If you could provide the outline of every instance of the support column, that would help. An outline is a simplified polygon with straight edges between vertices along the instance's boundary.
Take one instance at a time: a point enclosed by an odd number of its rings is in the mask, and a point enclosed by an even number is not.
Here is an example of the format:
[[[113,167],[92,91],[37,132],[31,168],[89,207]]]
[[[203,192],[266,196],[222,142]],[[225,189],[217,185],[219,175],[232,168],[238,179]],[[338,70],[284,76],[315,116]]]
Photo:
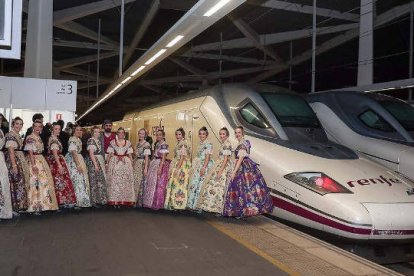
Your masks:
[[[370,0],[361,0],[360,17],[359,47],[358,66],[358,74],[357,85],[368,85],[373,83],[373,57],[374,59],[373,50],[373,35],[374,27],[373,29],[374,11],[374,1]]]
[[[26,44],[24,76],[27,77],[44,78],[51,79],[52,77],[53,47],[52,49],[53,41],[53,0],[37,0],[35,1],[29,1],[27,32]]]

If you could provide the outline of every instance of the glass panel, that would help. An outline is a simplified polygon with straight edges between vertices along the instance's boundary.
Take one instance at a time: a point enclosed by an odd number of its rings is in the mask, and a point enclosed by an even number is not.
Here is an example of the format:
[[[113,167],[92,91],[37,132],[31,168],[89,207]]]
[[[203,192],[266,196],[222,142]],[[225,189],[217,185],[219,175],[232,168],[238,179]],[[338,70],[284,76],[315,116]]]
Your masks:
[[[414,131],[414,108],[408,104],[402,102],[392,101],[380,101],[380,104],[397,119],[402,126],[408,131]]]
[[[373,129],[386,132],[393,132],[395,131],[392,126],[388,124],[385,120],[372,110],[368,110],[359,115],[360,120],[367,126]]]
[[[310,127],[315,128],[319,127],[319,123],[314,113],[311,108],[308,104],[302,97],[295,95],[286,94],[282,94],[262,93],[262,95],[274,114],[278,119],[282,127]]]
[[[240,111],[240,113],[244,120],[249,123],[257,127],[262,128],[270,128],[270,125],[263,117],[255,108],[252,104],[249,103],[244,106]]]

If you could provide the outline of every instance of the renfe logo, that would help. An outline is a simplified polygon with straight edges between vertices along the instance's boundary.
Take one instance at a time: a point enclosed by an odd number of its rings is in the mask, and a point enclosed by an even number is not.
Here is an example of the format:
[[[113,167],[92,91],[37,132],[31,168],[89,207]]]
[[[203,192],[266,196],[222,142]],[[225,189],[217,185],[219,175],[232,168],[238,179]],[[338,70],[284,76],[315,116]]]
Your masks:
[[[400,179],[396,178],[386,178],[383,176],[381,176],[378,178],[362,179],[358,180],[350,181],[346,183],[351,187],[355,187],[356,184],[362,185],[381,184],[387,184],[390,186],[392,186],[392,184],[402,183],[402,181]]]

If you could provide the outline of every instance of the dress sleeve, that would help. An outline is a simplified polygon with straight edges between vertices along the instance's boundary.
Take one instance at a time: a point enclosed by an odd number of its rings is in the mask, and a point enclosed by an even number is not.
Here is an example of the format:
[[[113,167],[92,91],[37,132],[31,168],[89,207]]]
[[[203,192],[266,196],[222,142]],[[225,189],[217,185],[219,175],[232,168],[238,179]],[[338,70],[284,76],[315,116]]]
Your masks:
[[[93,150],[94,152],[97,151],[97,147],[94,141],[90,138],[87,142],[87,149],[88,151]]]
[[[18,148],[18,143],[16,141],[9,138],[8,139],[6,135],[6,139],[5,148],[11,148],[9,147],[16,149]]]
[[[162,144],[160,147],[159,153],[162,154],[170,153],[169,152],[169,148],[168,144]]]
[[[213,145],[211,143],[207,143],[209,144],[206,144],[206,148],[205,153],[206,155],[210,155],[213,154]]]
[[[133,153],[133,149],[129,141],[128,144],[127,154],[132,154]]]
[[[148,156],[151,155],[151,148],[149,143],[148,142],[144,144],[144,150],[143,154]]]
[[[227,156],[231,156],[232,154],[232,148],[230,144],[225,144],[224,146],[223,144],[222,151],[223,155]]]
[[[179,155],[182,156],[186,156],[188,151],[188,146],[185,142],[183,143],[179,146]]]
[[[237,156],[239,158],[249,156],[248,152],[248,148],[247,147],[244,143],[239,146],[239,150]]]
[[[24,149],[26,151],[35,151],[37,150],[36,145],[36,141],[31,137],[29,137],[26,139],[26,143]]]
[[[76,151],[76,153],[78,149],[77,148],[76,142],[71,139],[69,141],[68,152]]]
[[[108,147],[107,152],[108,154],[112,154],[116,152],[115,151],[111,143]]]

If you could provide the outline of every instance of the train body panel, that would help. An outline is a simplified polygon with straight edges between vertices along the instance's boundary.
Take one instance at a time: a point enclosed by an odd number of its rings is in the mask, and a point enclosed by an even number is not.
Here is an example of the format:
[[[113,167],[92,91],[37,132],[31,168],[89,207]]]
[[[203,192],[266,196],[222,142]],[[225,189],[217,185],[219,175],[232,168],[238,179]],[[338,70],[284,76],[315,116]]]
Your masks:
[[[274,203],[276,207],[272,215],[303,225],[340,236],[359,240],[380,239],[414,239],[414,221],[411,214],[404,213],[400,216],[390,219],[392,227],[385,222],[389,213],[379,218],[382,208],[401,210],[401,206],[408,206],[408,212],[414,204],[414,197],[410,193],[414,187],[414,183],[395,174],[389,169],[363,158],[358,157],[353,151],[329,141],[310,108],[301,97],[285,90],[271,92],[248,86],[238,85],[223,85],[183,99],[149,108],[136,113],[122,124],[130,124],[131,139],[133,144],[137,144],[136,135],[139,128],[146,128],[153,137],[157,128],[163,127],[166,133],[167,142],[170,146],[170,159],[176,142],[174,133],[177,128],[183,127],[192,146],[194,157],[198,142],[197,132],[200,127],[205,126],[210,130],[209,139],[214,145],[213,159],[217,157],[219,145],[219,129],[225,126],[230,130],[230,141],[236,146],[233,131],[237,125],[245,126],[246,138],[252,142],[251,158],[257,163],[271,191]],[[299,116],[287,114],[286,105],[309,110]]]

